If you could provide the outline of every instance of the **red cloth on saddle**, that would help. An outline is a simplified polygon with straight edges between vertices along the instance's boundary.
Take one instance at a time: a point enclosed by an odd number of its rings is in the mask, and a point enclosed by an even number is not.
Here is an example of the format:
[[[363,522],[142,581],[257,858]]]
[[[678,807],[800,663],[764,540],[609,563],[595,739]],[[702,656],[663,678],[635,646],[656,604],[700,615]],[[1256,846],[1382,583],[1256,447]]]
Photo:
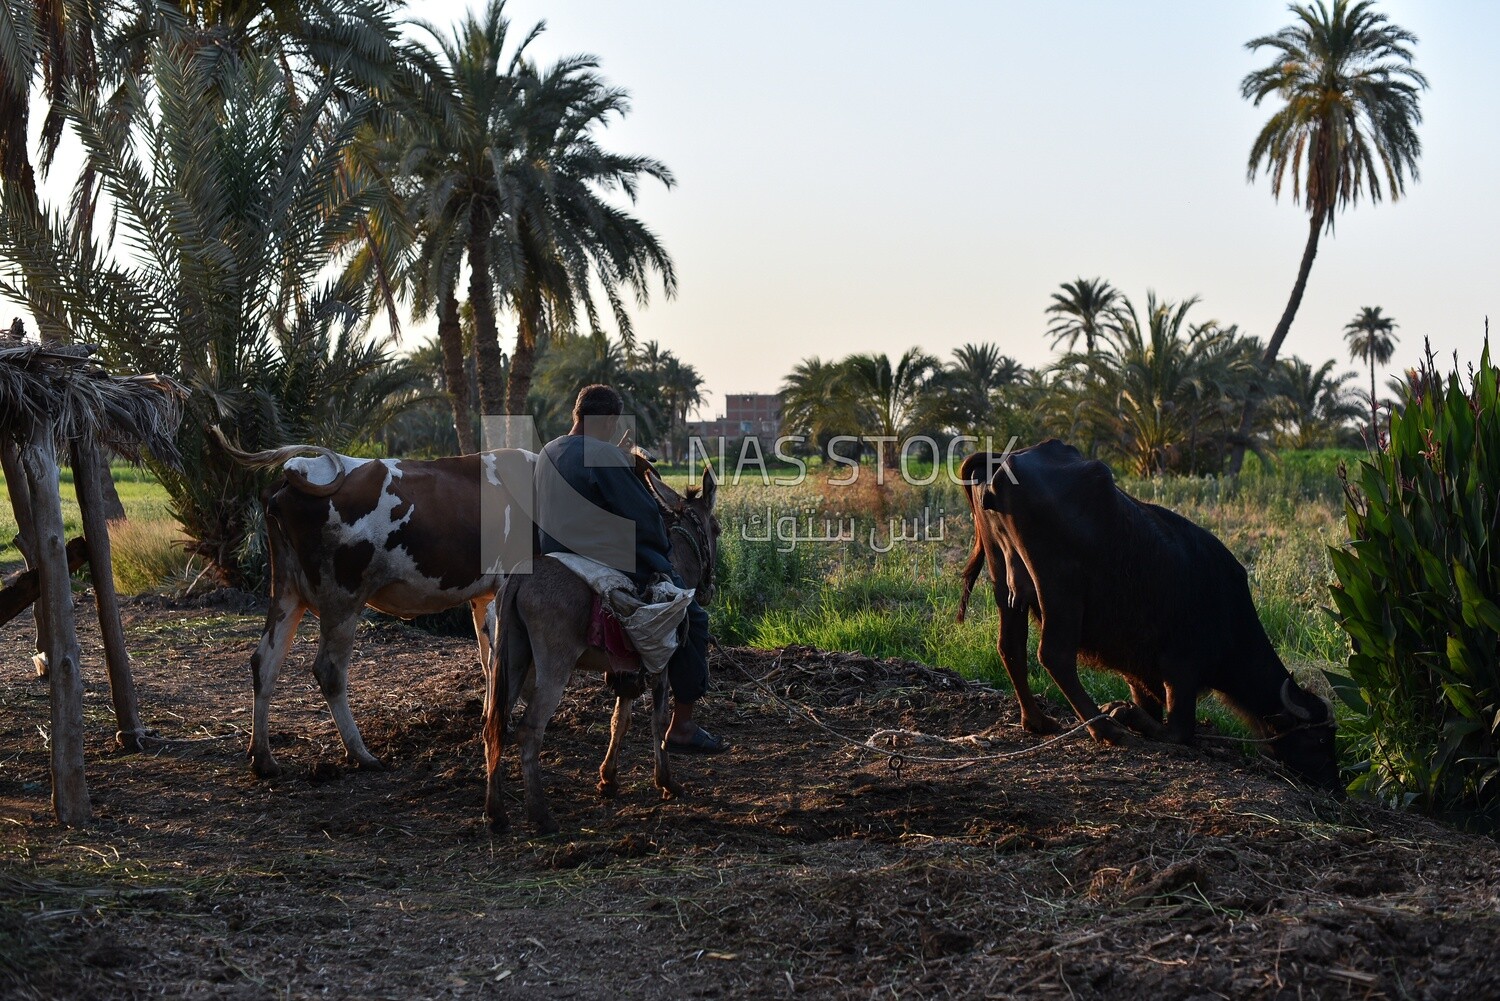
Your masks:
[[[589,645],[605,649],[610,661],[611,671],[627,673],[639,672],[642,667],[639,655],[618,619],[605,605],[597,593],[593,599],[587,637]]]

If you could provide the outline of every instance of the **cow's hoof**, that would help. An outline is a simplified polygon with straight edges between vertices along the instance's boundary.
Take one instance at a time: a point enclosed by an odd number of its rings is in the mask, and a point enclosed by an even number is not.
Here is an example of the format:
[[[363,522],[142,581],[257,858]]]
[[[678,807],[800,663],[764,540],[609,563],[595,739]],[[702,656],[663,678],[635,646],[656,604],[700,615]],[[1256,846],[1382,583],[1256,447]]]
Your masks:
[[[346,759],[349,764],[362,770],[379,773],[391,771],[391,767],[379,759],[372,756],[361,757],[357,756],[351,756]]]
[[[598,783],[596,787],[599,794],[603,799],[614,799],[618,792],[618,785],[614,782],[601,779]]]
[[[1040,735],[1053,735],[1061,732],[1062,728],[1054,719],[1043,713],[1023,716],[1022,723],[1023,729],[1033,734]]]
[[[491,814],[487,812],[486,817],[487,827],[491,835],[500,836],[508,834],[510,828],[508,817],[502,812],[497,815]]]
[[[1089,724],[1088,729],[1092,737],[1100,743],[1118,746],[1124,746],[1132,740],[1132,733],[1112,719],[1106,718]]]
[[[669,801],[675,799],[686,797],[686,790],[682,785],[674,781],[663,784],[660,788],[662,801]]]
[[[549,813],[540,817],[532,817],[533,823],[539,835],[543,836],[556,834],[560,829],[559,823]]]

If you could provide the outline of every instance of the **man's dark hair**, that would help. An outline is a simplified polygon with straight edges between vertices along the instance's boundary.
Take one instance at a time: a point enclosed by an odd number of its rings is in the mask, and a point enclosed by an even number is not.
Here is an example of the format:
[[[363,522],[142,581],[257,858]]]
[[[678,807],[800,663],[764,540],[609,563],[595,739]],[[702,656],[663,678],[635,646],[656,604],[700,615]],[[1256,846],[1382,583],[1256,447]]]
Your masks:
[[[586,417],[619,416],[623,411],[623,400],[619,392],[609,385],[601,384],[592,384],[581,389],[577,396],[572,413],[575,423]]]

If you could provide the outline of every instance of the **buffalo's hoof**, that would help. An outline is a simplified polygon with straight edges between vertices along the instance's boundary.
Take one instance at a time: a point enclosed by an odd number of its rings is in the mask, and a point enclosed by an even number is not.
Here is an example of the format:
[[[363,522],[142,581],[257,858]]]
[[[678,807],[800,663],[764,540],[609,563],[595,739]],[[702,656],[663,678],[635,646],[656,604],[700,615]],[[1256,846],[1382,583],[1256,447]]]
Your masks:
[[[1028,732],[1039,735],[1053,735],[1061,732],[1062,728],[1054,719],[1044,713],[1029,714],[1022,717],[1022,727]]]
[[[1093,722],[1087,726],[1092,738],[1101,743],[1118,746],[1123,746],[1129,744],[1132,738],[1130,731],[1112,719],[1106,718]]]

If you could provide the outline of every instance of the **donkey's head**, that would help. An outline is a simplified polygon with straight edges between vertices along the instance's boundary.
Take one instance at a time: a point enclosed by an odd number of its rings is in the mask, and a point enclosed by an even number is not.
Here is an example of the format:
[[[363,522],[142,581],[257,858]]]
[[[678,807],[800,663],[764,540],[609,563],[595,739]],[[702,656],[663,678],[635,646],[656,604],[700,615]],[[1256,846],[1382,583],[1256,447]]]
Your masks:
[[[714,514],[717,482],[710,466],[706,462],[700,484],[689,486],[684,496],[671,488],[651,469],[646,476],[646,481],[662,510],[672,545],[671,556],[676,569],[688,586],[697,589],[699,603],[706,605],[713,600],[719,543],[720,525]]]

